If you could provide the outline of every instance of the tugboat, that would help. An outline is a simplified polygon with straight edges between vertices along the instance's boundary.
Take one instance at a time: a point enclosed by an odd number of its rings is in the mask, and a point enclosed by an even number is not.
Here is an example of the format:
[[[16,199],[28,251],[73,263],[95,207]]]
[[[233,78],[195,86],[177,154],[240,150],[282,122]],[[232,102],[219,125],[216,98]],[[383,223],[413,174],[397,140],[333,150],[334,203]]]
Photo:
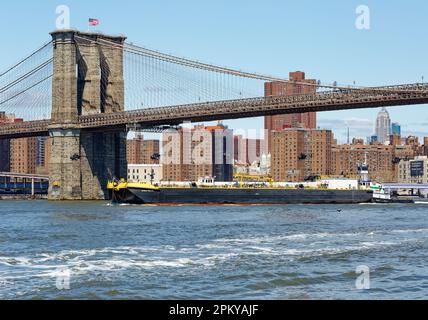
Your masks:
[[[412,184],[405,185],[399,184],[385,184],[381,185],[372,186],[373,194],[373,201],[376,203],[407,203],[426,204],[428,203],[428,199],[420,194],[413,194],[413,190],[428,190],[428,185],[416,184],[412,185]],[[412,190],[412,194],[399,194],[398,190]]]

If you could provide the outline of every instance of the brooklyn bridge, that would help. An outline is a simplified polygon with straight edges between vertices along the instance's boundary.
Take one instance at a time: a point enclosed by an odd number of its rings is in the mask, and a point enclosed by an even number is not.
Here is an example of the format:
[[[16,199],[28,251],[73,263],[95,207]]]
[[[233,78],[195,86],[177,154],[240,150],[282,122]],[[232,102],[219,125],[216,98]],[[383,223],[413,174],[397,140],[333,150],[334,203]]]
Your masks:
[[[49,168],[49,197],[53,200],[103,199],[107,197],[106,182],[113,177],[126,177],[126,137],[128,129],[137,127],[141,130],[159,130],[188,121],[193,122],[254,117],[258,116],[317,111],[325,111],[421,104],[428,104],[428,84],[408,84],[373,87],[339,86],[321,83],[300,82],[256,73],[250,73],[187,59],[155,51],[127,42],[125,37],[68,30],[51,32],[52,40],[0,74],[0,111],[12,113],[26,121],[0,125],[0,139],[11,139],[35,136],[51,136],[52,150]],[[291,82],[299,89],[310,85],[316,94],[306,94],[307,89],[290,96],[264,96],[264,82]]]

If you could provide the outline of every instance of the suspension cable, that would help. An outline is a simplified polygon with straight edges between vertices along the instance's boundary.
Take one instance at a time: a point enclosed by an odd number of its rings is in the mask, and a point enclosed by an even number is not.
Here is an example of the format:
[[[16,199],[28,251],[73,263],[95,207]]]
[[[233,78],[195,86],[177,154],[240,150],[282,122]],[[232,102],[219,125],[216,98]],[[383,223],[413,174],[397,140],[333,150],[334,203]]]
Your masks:
[[[0,78],[1,77],[13,70],[22,64],[26,61],[28,60],[39,52],[41,51],[50,45],[54,41],[50,40],[52,41],[48,42],[41,47],[25,58],[19,62],[8,69],[4,72],[0,74]]]
[[[320,88],[326,88],[336,90],[343,90],[348,91],[352,90],[357,91],[366,91],[394,93],[420,93],[422,90],[410,90],[397,87],[381,87],[383,86],[376,87],[354,86],[341,86],[308,82],[304,82],[255,73],[251,73],[235,70],[232,69],[199,62],[166,54],[153,50],[126,43],[122,45],[103,39],[94,40],[76,36],[77,37],[84,40],[98,43],[101,45],[100,41],[110,46],[121,48],[125,51],[146,56],[151,56],[151,57],[187,66],[206,70],[216,72],[229,74],[246,78],[250,78],[267,81],[286,83],[291,83],[295,85],[310,86]]]
[[[3,93],[21,82],[26,79],[35,74],[50,64],[53,60],[53,58],[51,58],[25,74],[20,77],[12,82],[1,88],[0,89],[0,93]]]
[[[39,81],[33,85],[23,90],[11,97],[3,101],[0,101],[0,105],[2,105],[7,102],[19,96],[35,87],[47,80],[51,78],[53,76],[52,74]]]

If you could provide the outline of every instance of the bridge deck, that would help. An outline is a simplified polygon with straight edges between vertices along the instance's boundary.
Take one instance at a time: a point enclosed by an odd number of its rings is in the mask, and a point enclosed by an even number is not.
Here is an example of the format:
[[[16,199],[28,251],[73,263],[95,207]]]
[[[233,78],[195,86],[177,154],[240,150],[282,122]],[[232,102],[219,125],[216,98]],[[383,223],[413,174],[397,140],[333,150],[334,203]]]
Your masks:
[[[164,125],[177,125],[185,121],[198,122],[228,119],[244,118],[271,115],[293,113],[303,113],[313,111],[327,111],[366,108],[374,108],[384,106],[394,106],[424,104],[428,103],[428,85],[414,84],[393,87],[396,90],[377,88],[322,93],[315,95],[283,96],[221,101],[138,110],[117,113],[88,115],[78,117],[78,127],[85,129],[113,129],[119,126],[138,124],[147,128]],[[0,138],[15,138],[33,136],[47,136],[51,120],[42,120],[40,121],[31,121],[0,126]]]

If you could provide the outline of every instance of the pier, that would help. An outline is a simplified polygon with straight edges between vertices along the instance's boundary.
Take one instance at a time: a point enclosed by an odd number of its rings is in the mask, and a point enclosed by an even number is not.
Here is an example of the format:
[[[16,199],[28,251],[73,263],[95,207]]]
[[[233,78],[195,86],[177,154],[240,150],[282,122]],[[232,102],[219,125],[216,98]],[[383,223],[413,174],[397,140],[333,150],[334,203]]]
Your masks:
[[[48,195],[49,181],[49,176],[28,174],[10,173],[0,172],[0,199],[4,199],[17,198],[21,199],[23,197],[40,198],[44,198]]]

